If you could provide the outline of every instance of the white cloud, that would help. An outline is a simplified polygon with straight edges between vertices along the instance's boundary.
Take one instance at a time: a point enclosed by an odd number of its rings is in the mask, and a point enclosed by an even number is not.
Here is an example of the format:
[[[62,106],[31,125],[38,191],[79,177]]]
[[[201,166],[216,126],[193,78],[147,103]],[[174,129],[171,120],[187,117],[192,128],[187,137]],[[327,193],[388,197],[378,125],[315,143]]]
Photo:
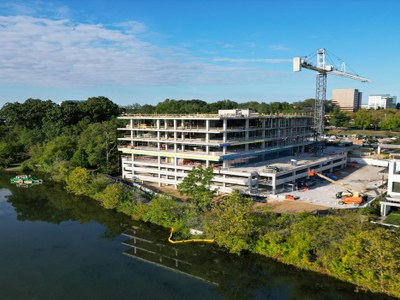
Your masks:
[[[3,13],[7,13],[11,15],[18,15],[41,16],[41,17],[50,15],[54,18],[65,18],[70,15],[70,11],[69,7],[62,5],[57,4],[51,1],[41,0],[32,0],[28,1],[24,0],[15,0],[11,2],[0,3],[0,9]]]
[[[285,51],[290,50],[288,47],[281,45],[277,44],[279,45],[269,45],[268,47],[273,50],[281,51]]]
[[[221,62],[240,63],[266,63],[277,64],[286,63],[290,63],[293,61],[290,59],[279,59],[261,58],[257,59],[247,58],[231,58],[219,57],[212,60],[215,62]]]
[[[186,83],[199,84],[226,84],[262,81],[267,77],[282,76],[282,74],[255,67],[223,66],[214,63],[223,61],[241,63],[251,62],[280,63],[289,61],[284,59],[239,59],[218,58],[209,62],[195,57],[186,51],[172,47],[161,47],[147,41],[144,37],[148,31],[145,25],[135,21],[111,25],[75,23],[67,18],[57,20],[28,16],[0,16],[0,81],[2,85],[13,84],[27,84],[36,86],[67,87],[73,87],[103,85],[162,85]]]

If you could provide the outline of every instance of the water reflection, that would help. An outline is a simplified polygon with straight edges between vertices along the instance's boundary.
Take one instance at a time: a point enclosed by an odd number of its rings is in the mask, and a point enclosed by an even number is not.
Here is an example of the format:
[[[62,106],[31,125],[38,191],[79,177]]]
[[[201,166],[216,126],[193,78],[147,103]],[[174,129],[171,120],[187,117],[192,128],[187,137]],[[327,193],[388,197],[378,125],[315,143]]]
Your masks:
[[[132,221],[125,216],[102,208],[95,201],[67,194],[62,188],[47,181],[42,185],[31,189],[19,189],[7,183],[10,175],[0,173],[0,238],[2,242],[0,249],[0,264],[7,272],[0,276],[0,299],[113,299],[117,294],[119,299],[241,299],[384,299],[384,297],[365,293],[355,293],[353,286],[315,273],[303,271],[254,255],[234,256],[222,252],[216,246],[207,244],[171,244],[167,242],[169,230],[148,224]]]
[[[162,268],[177,272],[213,285],[218,293],[226,299],[392,299],[388,297],[359,292],[355,293],[355,287],[332,278],[311,272],[301,270],[281,264],[266,258],[254,255],[235,256],[224,253],[214,246],[207,244],[171,244],[167,242],[168,230],[155,230],[146,226],[140,225],[131,228],[122,234],[129,239],[122,242],[128,248],[123,254],[137,260],[144,261]]]
[[[65,221],[78,221],[83,224],[93,221],[103,224],[106,228],[105,237],[113,237],[119,235],[132,223],[127,216],[111,211],[103,209],[100,205],[91,199],[76,196],[66,193],[63,188],[59,185],[47,180],[41,185],[26,189],[22,189],[8,183],[9,174],[5,173],[0,173],[0,187],[6,187],[9,192],[5,197],[12,205],[17,215],[17,220],[22,221],[44,221],[49,223],[58,224]]]

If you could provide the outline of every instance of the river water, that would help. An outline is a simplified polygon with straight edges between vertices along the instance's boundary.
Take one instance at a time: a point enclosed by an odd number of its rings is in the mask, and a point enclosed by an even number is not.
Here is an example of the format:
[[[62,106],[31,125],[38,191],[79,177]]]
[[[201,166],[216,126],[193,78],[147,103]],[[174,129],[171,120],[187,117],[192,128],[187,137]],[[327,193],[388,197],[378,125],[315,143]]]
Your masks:
[[[238,256],[226,254],[213,245],[192,244],[172,245],[167,242],[168,230],[141,222],[134,222],[125,216],[102,208],[93,200],[68,194],[59,186],[46,181],[43,185],[27,188],[18,188],[8,183],[10,174],[0,172],[0,299],[182,299],[369,299],[391,299],[383,296],[357,291],[354,286],[322,275],[296,269],[259,256],[251,255]]]

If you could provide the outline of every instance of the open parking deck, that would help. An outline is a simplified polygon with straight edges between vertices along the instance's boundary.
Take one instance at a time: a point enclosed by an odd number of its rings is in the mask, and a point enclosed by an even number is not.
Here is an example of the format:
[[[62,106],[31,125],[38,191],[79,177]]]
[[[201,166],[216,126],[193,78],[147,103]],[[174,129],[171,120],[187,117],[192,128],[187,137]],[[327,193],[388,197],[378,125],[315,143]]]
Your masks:
[[[383,188],[381,187],[387,179],[387,174],[382,172],[386,168],[367,165],[351,164],[348,167],[336,173],[338,178],[336,181],[348,187],[352,190],[364,193],[368,195],[368,199],[370,200],[383,193]],[[345,190],[341,187],[321,178],[321,180],[316,178],[316,184],[309,189],[311,190],[299,190],[283,193],[281,195],[289,194],[300,197],[297,201],[302,201],[313,204],[336,208],[346,208],[353,207],[353,205],[349,205],[339,204],[340,199],[336,199],[336,193]]]

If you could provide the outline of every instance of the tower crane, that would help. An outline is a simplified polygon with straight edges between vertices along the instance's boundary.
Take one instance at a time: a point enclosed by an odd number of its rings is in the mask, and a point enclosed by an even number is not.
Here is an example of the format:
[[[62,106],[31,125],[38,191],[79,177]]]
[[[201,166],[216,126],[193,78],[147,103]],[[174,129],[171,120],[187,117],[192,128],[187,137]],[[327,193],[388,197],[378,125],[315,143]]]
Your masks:
[[[349,73],[343,70],[339,70],[332,65],[326,65],[326,50],[323,48],[317,50],[317,61],[316,66],[306,59],[308,57],[295,57],[293,60],[293,72],[299,72],[303,68],[309,69],[317,72],[316,79],[316,92],[314,112],[314,124],[317,137],[322,135],[324,131],[324,101],[326,100],[327,78],[327,74],[331,74],[365,82],[370,82],[370,80],[366,78],[362,77],[358,75]]]

